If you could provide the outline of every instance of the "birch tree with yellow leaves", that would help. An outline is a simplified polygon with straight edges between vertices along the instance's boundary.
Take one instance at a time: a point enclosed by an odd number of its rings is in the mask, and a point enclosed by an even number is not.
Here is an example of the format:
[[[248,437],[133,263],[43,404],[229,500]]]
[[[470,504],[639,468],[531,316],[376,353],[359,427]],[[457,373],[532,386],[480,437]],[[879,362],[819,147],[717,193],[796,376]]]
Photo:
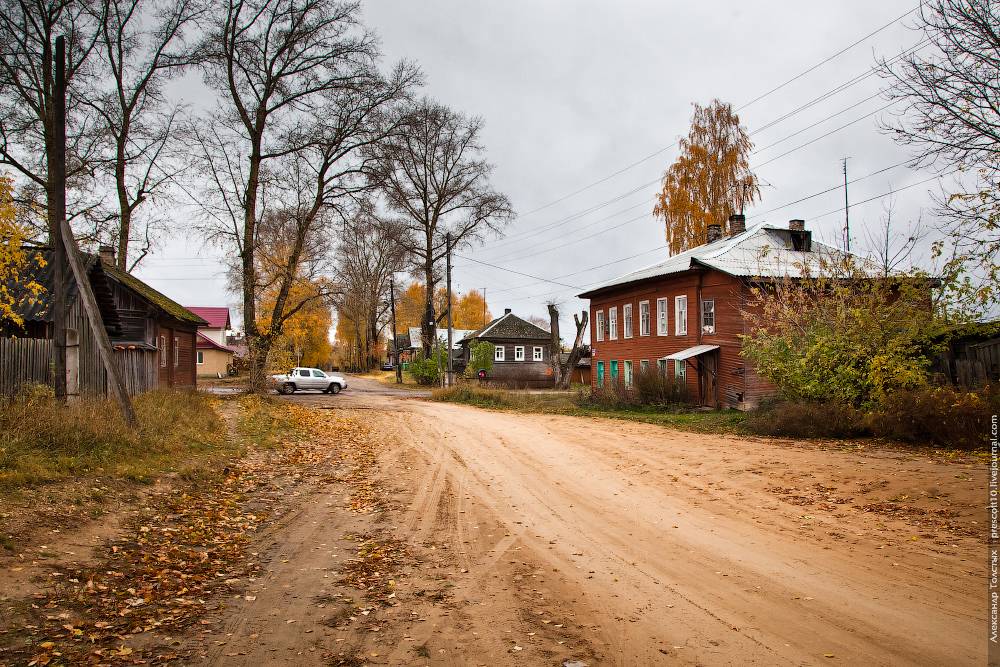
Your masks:
[[[705,243],[708,224],[720,224],[725,231],[729,215],[743,212],[744,207],[759,199],[758,178],[750,171],[749,157],[753,144],[731,105],[715,99],[707,107],[695,103],[689,135],[679,141],[680,155],[665,173],[661,191],[657,194],[653,214],[664,220],[666,240],[672,255]]]
[[[45,290],[37,281],[30,277],[35,266],[39,268],[44,267],[44,260],[41,255],[25,248],[23,244],[30,231],[18,221],[16,207],[13,200],[13,182],[8,176],[0,176],[0,329],[5,328],[4,324],[11,324],[16,332],[24,323],[17,311],[22,302],[39,296]],[[18,285],[17,291],[10,291],[9,286]]]

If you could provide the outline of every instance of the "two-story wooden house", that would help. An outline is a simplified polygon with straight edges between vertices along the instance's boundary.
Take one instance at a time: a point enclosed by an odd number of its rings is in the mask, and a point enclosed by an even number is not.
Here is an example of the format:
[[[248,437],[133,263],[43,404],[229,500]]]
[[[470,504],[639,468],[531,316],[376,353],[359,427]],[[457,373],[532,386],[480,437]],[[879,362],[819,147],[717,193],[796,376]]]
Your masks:
[[[746,229],[743,215],[730,216],[730,236],[723,236],[719,225],[710,225],[706,243],[645,268],[613,279],[578,296],[590,300],[592,359],[592,386],[599,387],[613,381],[631,385],[637,373],[659,371],[686,385],[689,395],[703,405],[747,409],[775,390],[773,386],[757,374],[751,364],[741,356],[741,336],[748,328],[742,313],[748,307],[753,286],[779,279],[801,277],[804,271],[818,267],[823,260],[834,261],[845,257],[841,251],[813,240],[803,220],[791,220],[787,227],[762,224]]]

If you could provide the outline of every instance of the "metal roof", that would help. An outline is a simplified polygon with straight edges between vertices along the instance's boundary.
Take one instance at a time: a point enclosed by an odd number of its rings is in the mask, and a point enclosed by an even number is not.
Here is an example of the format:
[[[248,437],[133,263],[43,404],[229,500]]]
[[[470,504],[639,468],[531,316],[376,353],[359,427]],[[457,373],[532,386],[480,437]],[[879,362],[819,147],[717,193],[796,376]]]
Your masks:
[[[230,311],[228,307],[211,307],[187,306],[186,309],[207,322],[207,327],[201,328],[208,328],[231,329]]]
[[[409,347],[415,348],[421,346],[422,336],[421,327],[409,327],[408,331],[409,337]],[[461,340],[469,334],[474,333],[474,330],[460,329],[452,328],[453,340],[453,348],[459,348]],[[436,328],[437,336],[439,341],[446,343],[448,328]]]
[[[842,261],[851,255],[842,251],[812,239],[810,234],[810,251],[795,250],[792,241],[793,230],[762,223],[737,234],[687,250],[665,260],[600,284],[579,295],[582,299],[607,288],[683,272],[702,266],[715,269],[734,276],[751,278],[756,277],[764,278],[801,277],[810,272],[815,273],[822,263]],[[854,261],[863,263],[868,261],[854,256]]]
[[[678,352],[662,357],[658,360],[668,360],[681,361],[707,353],[720,348],[719,345],[702,344],[687,348]]]

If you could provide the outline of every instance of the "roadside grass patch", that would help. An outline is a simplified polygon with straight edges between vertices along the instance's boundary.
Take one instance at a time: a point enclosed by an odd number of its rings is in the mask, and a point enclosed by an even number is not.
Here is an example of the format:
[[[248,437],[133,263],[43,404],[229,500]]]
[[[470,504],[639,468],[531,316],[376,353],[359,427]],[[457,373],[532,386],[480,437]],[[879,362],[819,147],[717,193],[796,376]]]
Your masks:
[[[697,432],[738,432],[746,417],[744,413],[732,410],[702,410],[683,405],[651,406],[593,402],[585,391],[571,392],[529,392],[461,385],[450,388],[435,390],[430,398],[436,401],[458,403],[489,409],[576,416],[602,417],[648,423]]]
[[[239,436],[248,443],[260,448],[269,449],[277,448],[292,435],[298,435],[302,430],[302,426],[295,418],[287,403],[283,403],[271,396],[254,394],[246,394],[236,398],[240,408],[236,426]]]
[[[113,400],[85,398],[68,405],[56,401],[50,390],[34,387],[13,398],[0,398],[0,493],[83,476],[108,476],[141,483],[149,482],[158,473],[166,471],[187,471],[212,462],[217,456],[231,453],[224,437],[224,424],[208,395],[185,391],[154,391],[135,397],[134,402],[138,425],[129,429]]]

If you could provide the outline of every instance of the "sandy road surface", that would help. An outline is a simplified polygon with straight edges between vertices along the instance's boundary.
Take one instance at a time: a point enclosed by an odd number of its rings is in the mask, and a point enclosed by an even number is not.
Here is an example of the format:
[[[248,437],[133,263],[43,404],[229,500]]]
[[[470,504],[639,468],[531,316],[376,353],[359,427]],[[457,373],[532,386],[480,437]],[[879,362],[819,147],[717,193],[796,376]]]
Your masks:
[[[363,415],[385,438],[378,474],[396,498],[395,509],[384,518],[396,536],[424,554],[399,596],[408,606],[387,610],[373,631],[333,633],[319,625],[328,609],[316,608],[316,594],[328,592],[331,562],[345,553],[337,535],[357,528],[358,519],[335,514],[333,495],[310,495],[271,536],[278,552],[256,604],[235,610],[225,625],[234,639],[208,656],[211,663],[244,664],[286,656],[290,664],[309,664],[338,646],[353,645],[370,664],[557,664],[576,659],[591,665],[982,664],[985,656],[984,549],[979,526],[985,470],[973,460],[953,461],[905,451],[824,449],[818,445],[690,434],[624,421],[493,412],[425,401],[369,380],[355,379],[341,396],[297,395],[288,399]],[[431,584],[448,599],[444,605],[427,603]]]

